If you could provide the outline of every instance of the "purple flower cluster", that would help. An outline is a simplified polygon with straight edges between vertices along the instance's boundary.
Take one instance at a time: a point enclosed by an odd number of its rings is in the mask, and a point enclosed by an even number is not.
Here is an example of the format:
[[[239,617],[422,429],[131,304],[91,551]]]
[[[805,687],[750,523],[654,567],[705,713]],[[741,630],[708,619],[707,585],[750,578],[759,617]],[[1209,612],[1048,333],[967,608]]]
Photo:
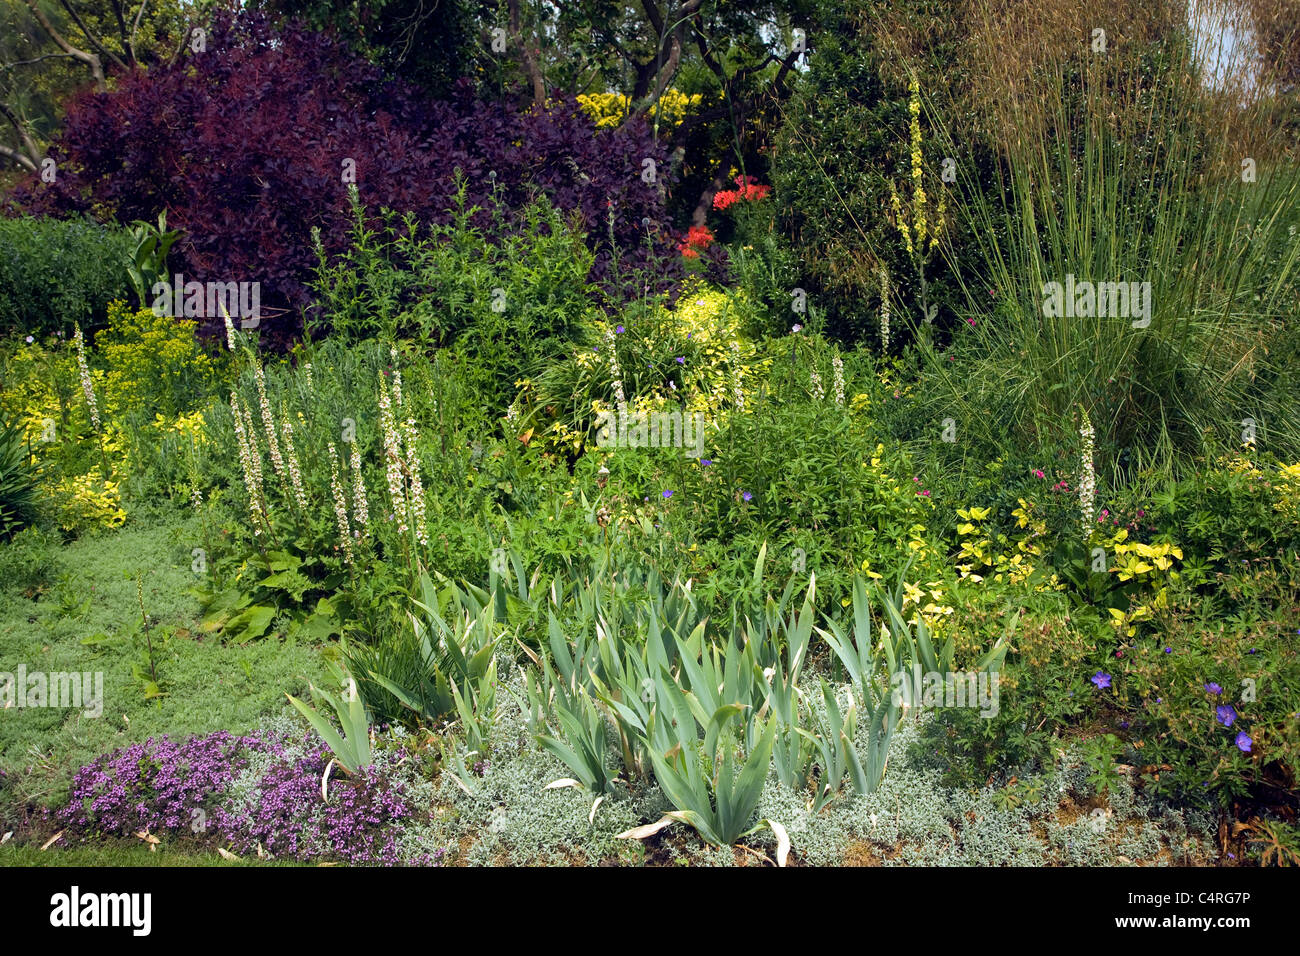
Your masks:
[[[151,832],[187,829],[212,796],[225,788],[248,761],[244,749],[262,749],[263,742],[251,737],[235,737],[223,730],[203,737],[193,737],[181,743],[166,735],[122,748],[80,768],[74,780],[68,806],[59,811],[58,820],[66,825],[128,835],[142,829]]]
[[[227,805],[217,810],[216,821],[238,852],[252,852],[259,842],[267,852],[306,860],[324,856],[338,856],[352,864],[381,863],[389,866],[399,862],[397,842],[404,830],[401,822],[415,813],[400,783],[392,780],[382,763],[363,769],[355,778],[332,774],[327,786],[328,801],[322,799],[321,784],[331,753],[323,747],[296,761],[277,761],[258,782],[255,800],[247,810],[237,810]]]
[[[323,798],[321,782],[330,758],[328,749],[317,745],[296,757],[287,752],[292,740],[233,735],[221,731],[180,741],[163,736],[117,750],[78,770],[67,805],[55,814],[61,824],[72,828],[124,835],[144,830],[154,834],[212,835],[238,853],[254,852],[259,843],[270,854],[301,859],[338,858],[352,864],[399,864],[398,843],[416,810],[384,758],[352,778],[336,770],[328,782],[328,799]],[[271,756],[269,767],[239,801],[230,789],[255,752]],[[437,863],[441,854],[426,855],[415,863]]]

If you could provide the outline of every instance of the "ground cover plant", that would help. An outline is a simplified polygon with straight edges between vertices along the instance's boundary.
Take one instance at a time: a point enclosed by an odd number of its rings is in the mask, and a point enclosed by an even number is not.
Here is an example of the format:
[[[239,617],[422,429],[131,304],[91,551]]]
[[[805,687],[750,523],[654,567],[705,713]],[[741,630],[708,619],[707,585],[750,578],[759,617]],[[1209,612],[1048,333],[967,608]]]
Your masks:
[[[1282,16],[1248,3],[1226,47],[1198,4],[1055,3],[1046,29],[1013,3],[965,0],[958,4],[766,4],[763,30],[715,4],[522,11],[507,18],[458,4],[434,42],[422,26],[371,28],[328,3],[239,5],[158,17],[149,41],[90,40],[102,18],[80,21],[99,67],[79,90],[64,72],[0,81],[13,172],[0,219],[0,863],[423,866],[504,865],[1287,866],[1300,863],[1300,442],[1295,361],[1300,302],[1300,115]],[[58,26],[20,18],[36,42]]]

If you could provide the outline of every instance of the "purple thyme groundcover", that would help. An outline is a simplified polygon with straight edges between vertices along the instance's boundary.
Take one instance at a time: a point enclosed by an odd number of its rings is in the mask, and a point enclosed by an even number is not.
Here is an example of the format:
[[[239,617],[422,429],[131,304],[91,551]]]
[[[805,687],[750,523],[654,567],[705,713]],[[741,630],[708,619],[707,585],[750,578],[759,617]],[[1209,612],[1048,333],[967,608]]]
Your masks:
[[[339,773],[321,785],[331,756],[326,747],[273,733],[239,736],[219,731],[181,741],[165,735],[113,751],[82,767],[75,777],[68,804],[56,813],[57,822],[80,830],[124,836],[141,832],[213,839],[237,853],[255,852],[259,846],[267,853],[305,860],[335,856],[353,864],[406,862],[399,859],[398,841],[415,810],[401,781],[394,779],[391,758],[383,756],[351,778]],[[231,789],[255,761],[259,767],[243,800],[234,798]]]

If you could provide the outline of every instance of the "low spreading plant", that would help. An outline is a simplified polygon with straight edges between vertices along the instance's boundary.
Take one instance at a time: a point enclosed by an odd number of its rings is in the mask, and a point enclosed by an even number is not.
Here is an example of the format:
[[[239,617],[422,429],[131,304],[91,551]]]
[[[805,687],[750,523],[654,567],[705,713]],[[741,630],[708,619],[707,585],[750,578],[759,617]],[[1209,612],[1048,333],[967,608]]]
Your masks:
[[[353,865],[437,864],[447,848],[432,846],[419,829],[424,819],[412,791],[419,783],[401,769],[400,741],[392,741],[349,778],[330,778],[330,752],[284,724],[271,722],[248,734],[236,736],[224,731],[178,740],[163,736],[117,750],[78,770],[67,804],[54,814],[58,822],[76,832],[213,844],[226,852],[302,860],[341,860]]]

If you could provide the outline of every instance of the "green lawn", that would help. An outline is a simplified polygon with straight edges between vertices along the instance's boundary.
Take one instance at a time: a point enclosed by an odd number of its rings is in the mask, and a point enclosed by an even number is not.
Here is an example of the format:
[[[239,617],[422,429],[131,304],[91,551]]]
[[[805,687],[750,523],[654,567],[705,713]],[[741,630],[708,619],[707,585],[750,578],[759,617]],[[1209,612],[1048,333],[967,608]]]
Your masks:
[[[135,846],[122,843],[113,843],[94,846],[60,849],[56,846],[42,852],[37,845],[15,845],[11,843],[0,847],[0,867],[29,867],[38,866],[61,867],[189,867],[298,866],[303,865],[291,860],[259,860],[255,858],[240,858],[231,861],[221,857],[214,851],[200,855],[161,850],[150,852],[143,843]]]
[[[199,605],[189,589],[197,583],[189,555],[199,537],[196,523],[185,513],[173,512],[129,523],[122,530],[75,541],[61,549],[62,569],[44,592],[32,600],[10,587],[0,593],[0,671],[15,672],[21,663],[30,672],[103,671],[103,715],[91,718],[79,709],[8,709],[0,713],[0,764],[20,798],[47,805],[62,798],[77,767],[105,752],[164,733],[178,737],[224,729],[238,733],[251,729],[259,717],[287,708],[284,692],[300,693],[323,672],[319,647],[271,638],[241,646],[227,644],[198,630]],[[143,602],[150,619],[156,671],[162,696],[147,699],[148,650],[142,627],[137,575],[143,575]]]

